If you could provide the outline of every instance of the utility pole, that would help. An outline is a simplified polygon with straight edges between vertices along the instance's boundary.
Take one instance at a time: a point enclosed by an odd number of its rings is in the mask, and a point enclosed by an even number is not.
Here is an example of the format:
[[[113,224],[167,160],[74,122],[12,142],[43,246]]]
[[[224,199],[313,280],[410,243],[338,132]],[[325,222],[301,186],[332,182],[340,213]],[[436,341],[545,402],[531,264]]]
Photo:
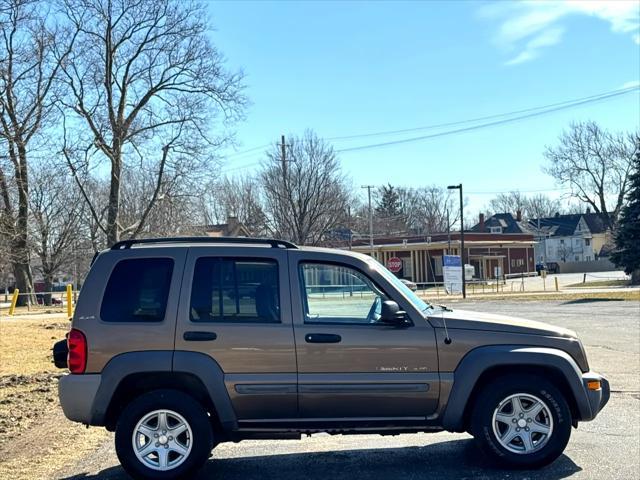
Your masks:
[[[352,250],[352,230],[351,209],[350,205],[347,205],[347,226],[349,238],[348,243],[349,250]]]
[[[364,185],[360,188],[366,188],[368,191],[368,199],[369,221],[369,235],[371,256],[374,257],[373,229],[372,205],[371,196],[371,189],[376,187],[374,185]]]
[[[450,225],[450,221],[449,208],[447,207],[446,211],[447,231],[448,246],[447,253],[449,256],[451,253],[451,240]]]
[[[281,137],[281,157],[283,173],[283,177],[286,183],[287,172],[286,155],[286,150],[285,137],[283,134]]]
[[[462,275],[462,290],[463,298],[466,298],[466,288],[465,269],[465,265],[464,236],[463,204],[463,187],[461,183],[457,185],[451,185],[447,187],[449,190],[454,189],[459,189],[460,209],[460,235],[461,253]]]

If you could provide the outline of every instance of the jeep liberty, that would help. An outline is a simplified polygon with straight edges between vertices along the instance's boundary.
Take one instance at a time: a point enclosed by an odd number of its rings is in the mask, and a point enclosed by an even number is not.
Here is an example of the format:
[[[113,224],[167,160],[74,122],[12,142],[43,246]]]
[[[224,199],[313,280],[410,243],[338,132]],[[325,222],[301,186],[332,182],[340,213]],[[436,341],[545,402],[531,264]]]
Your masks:
[[[174,479],[190,477],[202,466],[218,443],[248,439],[291,439],[318,432],[334,434],[373,433],[388,435],[416,432],[469,432],[486,455],[503,467],[536,468],[554,461],[567,446],[573,425],[594,419],[610,398],[608,381],[590,369],[583,347],[574,332],[539,322],[451,309],[426,303],[372,257],[347,251],[296,246],[285,241],[242,238],[175,238],[122,241],[96,255],[79,297],[67,339],[53,348],[56,365],[71,371],[59,381],[59,401],[68,420],[114,430],[117,455],[125,470],[136,479]]]

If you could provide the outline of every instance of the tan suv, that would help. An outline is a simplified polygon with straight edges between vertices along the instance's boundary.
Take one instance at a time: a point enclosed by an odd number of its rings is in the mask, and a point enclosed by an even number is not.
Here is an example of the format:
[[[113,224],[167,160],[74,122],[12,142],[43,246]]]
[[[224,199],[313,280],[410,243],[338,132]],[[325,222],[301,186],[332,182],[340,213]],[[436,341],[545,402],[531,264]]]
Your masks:
[[[573,425],[593,419],[609,399],[609,382],[590,370],[583,347],[574,332],[540,323],[499,316],[460,311],[427,304],[373,258],[347,251],[299,247],[284,241],[230,238],[177,238],[123,241],[98,255],[83,286],[67,341],[68,349],[54,348],[56,363],[72,372],[60,379],[59,394],[63,411],[70,420],[114,430],[117,455],[127,472],[137,478],[185,478],[202,466],[217,443],[247,439],[289,439],[313,432],[390,434],[434,431],[470,432],[487,455],[510,467],[539,467],[556,459],[566,447]]]

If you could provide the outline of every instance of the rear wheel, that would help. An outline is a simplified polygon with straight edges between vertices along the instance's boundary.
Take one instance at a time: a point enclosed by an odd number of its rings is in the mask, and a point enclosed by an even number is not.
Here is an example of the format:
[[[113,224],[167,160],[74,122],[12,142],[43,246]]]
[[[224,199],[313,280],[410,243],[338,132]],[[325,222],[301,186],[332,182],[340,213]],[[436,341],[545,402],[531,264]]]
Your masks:
[[[212,447],[212,434],[208,414],[201,405],[191,397],[181,392],[170,390],[157,390],[145,394],[135,399],[126,407],[118,421],[116,428],[115,443],[117,455],[125,470],[133,477],[139,479],[160,479],[165,480],[191,477],[204,463],[208,457]]]
[[[488,385],[479,395],[471,419],[471,429],[480,448],[493,460],[500,465],[519,468],[536,468],[549,464],[562,454],[568,442],[571,431],[571,414],[566,400],[560,391],[552,384],[543,378],[535,375],[509,375],[498,379]]]

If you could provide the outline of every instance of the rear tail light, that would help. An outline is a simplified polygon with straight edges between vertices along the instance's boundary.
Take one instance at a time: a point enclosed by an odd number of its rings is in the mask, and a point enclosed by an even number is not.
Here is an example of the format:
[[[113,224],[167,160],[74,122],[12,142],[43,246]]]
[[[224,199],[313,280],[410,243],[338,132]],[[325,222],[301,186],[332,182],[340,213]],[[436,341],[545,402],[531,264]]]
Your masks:
[[[83,374],[86,368],[87,356],[87,342],[84,333],[76,329],[71,329],[68,335],[67,341],[68,345],[68,360],[67,362],[70,372],[74,374]]]

